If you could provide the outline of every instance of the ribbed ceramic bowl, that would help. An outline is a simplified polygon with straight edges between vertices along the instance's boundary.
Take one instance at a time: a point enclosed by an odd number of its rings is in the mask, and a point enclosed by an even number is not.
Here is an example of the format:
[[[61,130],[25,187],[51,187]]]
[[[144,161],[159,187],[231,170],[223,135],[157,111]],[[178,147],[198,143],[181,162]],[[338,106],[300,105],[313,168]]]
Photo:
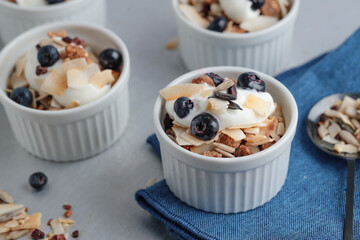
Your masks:
[[[41,7],[23,7],[4,0],[0,0],[0,37],[3,43],[7,43],[23,32],[39,25],[59,21],[73,21],[77,23],[81,22],[105,26],[106,20],[106,0],[72,0],[67,2]]]
[[[242,34],[213,32],[195,25],[186,19],[179,10],[178,5],[178,0],[172,0],[177,24],[180,51],[183,61],[188,69],[192,70],[209,66],[239,66],[256,69],[270,75],[278,73],[283,69],[288,59],[292,46],[292,39],[295,22],[299,8],[300,0],[290,0],[292,7],[288,15],[275,25],[258,32]]]
[[[297,105],[292,95],[287,88],[278,81],[267,75],[259,73],[266,83],[267,92],[271,94],[276,102],[281,104],[287,129],[285,134],[276,144],[265,150],[252,155],[234,158],[216,158],[208,157],[191,152],[179,146],[170,139],[163,130],[162,121],[164,114],[164,101],[159,97],[155,103],[154,112],[154,121],[156,134],[160,142],[163,170],[167,185],[176,196],[184,202],[191,206],[205,211],[217,213],[236,213],[253,209],[264,204],[274,197],[281,189],[287,176],[290,155],[291,143],[295,134],[298,117]],[[172,81],[169,85],[191,82],[192,79],[208,72],[213,72],[220,75],[236,79],[241,73],[254,70],[237,67],[212,67],[198,70],[188,73]]]
[[[100,26],[69,23],[52,23],[35,28],[21,35],[8,44],[0,53],[0,100],[3,105],[11,127],[19,143],[28,151],[34,155],[47,160],[64,161],[78,160],[90,157],[103,151],[114,143],[125,129],[129,116],[129,107],[128,84],[130,73],[130,62],[128,50],[122,40],[112,32]],[[43,111],[24,107],[11,100],[5,92],[6,84],[9,76],[12,71],[17,58],[36,45],[40,39],[47,35],[48,31],[64,30],[65,29],[69,36],[77,36],[85,41],[98,54],[103,50],[110,47],[117,49],[122,53],[123,59],[122,73],[117,81],[108,93],[95,101],[85,105],[71,109],[56,111]]]

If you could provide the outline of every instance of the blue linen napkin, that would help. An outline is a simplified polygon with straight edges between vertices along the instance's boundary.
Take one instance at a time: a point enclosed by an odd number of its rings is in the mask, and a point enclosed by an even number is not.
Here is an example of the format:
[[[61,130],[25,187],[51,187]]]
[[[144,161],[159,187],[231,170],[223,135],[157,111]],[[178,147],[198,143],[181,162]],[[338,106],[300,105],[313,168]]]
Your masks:
[[[182,202],[171,193],[164,180],[146,189],[139,190],[135,196],[138,204],[166,225],[169,231],[176,237],[180,239],[342,239],[345,214],[346,170],[346,162],[328,155],[317,149],[308,138],[305,128],[306,116],[313,105],[322,98],[328,95],[341,92],[360,92],[360,87],[360,28],[345,42],[337,49],[321,56],[300,67],[288,71],[276,77],[288,87],[296,99],[299,110],[299,122],[296,135],[292,145],[291,158],[287,180],[281,191],[268,203],[254,210],[243,213],[233,214],[216,214],[204,212],[193,208]],[[360,239],[360,172],[357,170],[355,182],[354,231],[354,239]],[[149,137],[147,141],[152,145],[159,155],[159,144],[155,135]]]

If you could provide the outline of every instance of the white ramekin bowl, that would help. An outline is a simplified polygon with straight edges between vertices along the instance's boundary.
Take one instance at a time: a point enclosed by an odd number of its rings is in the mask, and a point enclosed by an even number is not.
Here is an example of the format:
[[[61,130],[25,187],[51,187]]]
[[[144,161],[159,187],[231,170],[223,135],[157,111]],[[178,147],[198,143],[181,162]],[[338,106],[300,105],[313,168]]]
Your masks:
[[[52,23],[35,28],[21,35],[8,44],[0,53],[0,100],[3,105],[12,129],[16,138],[25,149],[34,155],[44,159],[58,161],[72,161],[87,158],[103,151],[114,143],[120,137],[126,126],[129,116],[129,101],[128,84],[130,73],[130,62],[128,50],[122,40],[112,32],[100,26],[84,24],[69,23]],[[46,35],[48,31],[64,30],[65,29],[69,36],[77,36],[85,41],[98,54],[104,49],[111,47],[119,50],[123,57],[123,67],[122,72],[118,80],[107,94],[94,102],[72,109],[56,111],[42,111],[24,107],[11,100],[5,92],[6,83],[18,57],[36,45],[40,39]]]
[[[274,197],[280,190],[285,182],[287,175],[290,155],[291,143],[295,135],[298,117],[298,111],[296,103],[292,95],[287,88],[278,81],[268,75],[259,73],[266,83],[267,92],[271,94],[276,102],[281,104],[287,129],[285,134],[275,145],[261,152],[248,156],[233,158],[213,158],[193,153],[179,146],[170,139],[163,130],[161,119],[163,115],[164,101],[159,97],[155,103],[154,112],[154,122],[157,137],[160,143],[163,169],[166,182],[172,192],[181,200],[191,206],[205,211],[217,213],[236,213],[253,209],[264,204]],[[237,67],[211,67],[193,71],[182,76],[173,81],[169,85],[191,82],[192,79],[208,72],[213,72],[225,77],[237,78],[241,73],[254,70]]]
[[[67,2],[41,7],[23,7],[4,0],[0,0],[0,39],[5,43],[7,43],[23,32],[39,25],[59,21],[73,21],[77,23],[83,22],[84,23],[97,24],[105,26],[106,22],[106,0],[72,0]]]
[[[300,4],[300,0],[290,0],[292,7],[288,15],[275,25],[258,32],[242,34],[213,32],[195,25],[185,18],[178,8],[178,0],[172,0],[177,24],[180,52],[184,63],[189,70],[197,69],[209,66],[238,66],[256,69],[270,75],[273,75],[281,71],[286,63],[292,47],[292,41],[294,26]]]

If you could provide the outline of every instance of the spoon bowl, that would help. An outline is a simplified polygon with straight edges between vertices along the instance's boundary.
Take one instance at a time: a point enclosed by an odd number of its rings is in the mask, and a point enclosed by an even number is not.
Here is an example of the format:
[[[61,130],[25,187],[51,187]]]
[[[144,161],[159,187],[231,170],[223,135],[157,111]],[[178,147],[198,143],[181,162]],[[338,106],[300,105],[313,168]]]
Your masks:
[[[321,150],[330,155],[347,160],[347,179],[346,202],[345,212],[344,235],[343,239],[348,240],[353,240],[353,209],[354,205],[355,171],[355,166],[356,160],[360,158],[359,152],[353,154],[345,153],[338,153],[333,151],[334,145],[323,141],[318,134],[318,127],[317,123],[319,122],[321,116],[326,110],[330,109],[337,100],[342,100],[346,95],[355,99],[360,98],[360,94],[356,93],[338,93],[326,97],[322,99],[313,106],[309,113],[307,117],[306,125],[306,129],[309,136],[313,143]]]

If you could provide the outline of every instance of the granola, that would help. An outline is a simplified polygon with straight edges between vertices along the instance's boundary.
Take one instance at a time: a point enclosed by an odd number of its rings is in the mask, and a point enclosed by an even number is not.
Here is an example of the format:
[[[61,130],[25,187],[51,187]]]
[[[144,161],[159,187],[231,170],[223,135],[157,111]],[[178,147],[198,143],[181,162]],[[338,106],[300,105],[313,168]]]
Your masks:
[[[274,25],[287,15],[291,7],[289,0],[259,0],[255,1],[251,0],[179,0],[179,10],[188,20],[194,24],[212,31],[230,33],[237,33],[239,34],[259,31]]]
[[[9,97],[16,102],[24,106],[40,110],[58,110],[74,108],[91,102],[105,95],[115,83],[120,76],[122,64],[122,57],[119,51],[112,48],[105,49],[97,56],[85,42],[78,37],[70,38],[64,29],[59,31],[51,31],[47,33],[47,38],[41,39],[37,45],[17,60],[14,69],[9,78],[6,91]]]
[[[237,80],[220,76],[214,73],[207,73],[193,79],[191,83],[187,83],[166,87],[160,91],[161,97],[165,100],[164,115],[164,130],[171,140],[189,151],[211,157],[221,157],[232,158],[250,155],[269,148],[278,141],[285,133],[286,128],[280,105],[274,102],[270,94],[265,91],[265,82],[255,73],[248,72],[240,74]]]

